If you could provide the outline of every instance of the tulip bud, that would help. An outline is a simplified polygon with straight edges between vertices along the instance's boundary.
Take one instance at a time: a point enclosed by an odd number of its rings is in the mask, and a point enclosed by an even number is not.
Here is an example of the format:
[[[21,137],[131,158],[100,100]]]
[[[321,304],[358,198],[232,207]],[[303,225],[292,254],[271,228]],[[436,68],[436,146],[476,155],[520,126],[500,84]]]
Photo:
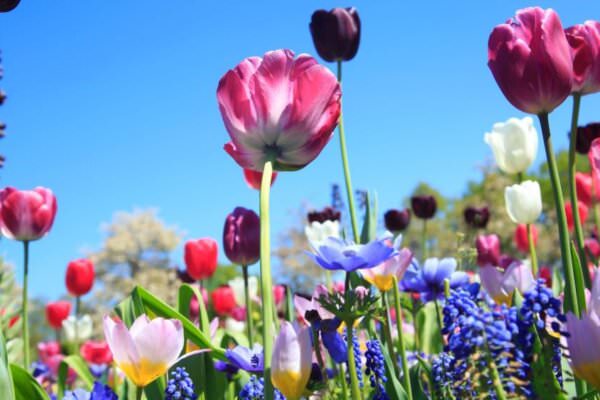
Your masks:
[[[37,240],[46,235],[52,226],[56,214],[57,208],[56,200],[51,190],[42,187],[38,187],[32,190],[18,190],[14,188],[8,187],[0,192],[0,227],[3,235],[11,239],[21,241],[30,241]]]
[[[586,252],[594,258],[599,258],[600,256],[600,243],[597,239],[593,238],[589,238],[584,240]]]
[[[329,11],[323,10],[318,10],[313,13],[310,25],[310,29],[314,45],[319,55],[325,60],[331,62],[340,60],[347,61],[351,60],[356,54],[359,46],[361,25],[359,16],[355,8],[335,8]]]
[[[260,190],[262,182],[262,175],[263,175],[261,171],[256,171],[244,168],[243,171],[245,180],[249,188],[257,190]],[[272,186],[277,176],[277,172],[273,171],[271,179],[271,186]]]
[[[7,12],[11,11],[16,8],[19,4],[21,0],[0,0],[0,12]]]
[[[184,249],[184,256],[187,273],[196,280],[200,280],[210,278],[216,270],[218,262],[218,249],[217,242],[211,238],[203,238],[186,242]]]
[[[466,224],[471,227],[477,229],[485,229],[489,221],[490,216],[490,212],[488,207],[486,206],[478,208],[476,207],[470,206],[465,209],[463,215]]]
[[[231,313],[237,306],[233,290],[228,286],[220,286],[214,290],[211,294],[213,308],[217,314],[222,315],[227,315]]]
[[[577,128],[576,141],[576,151],[583,155],[587,155],[590,150],[591,143],[597,138],[600,137],[600,122],[594,122],[588,124],[584,126],[580,126]]]
[[[542,208],[541,190],[538,182],[534,181],[525,181],[505,188],[505,201],[508,214],[511,220],[516,223],[530,224],[536,221],[541,214]]]
[[[284,301],[286,294],[286,286],[282,285],[277,285],[273,287],[273,298],[275,305],[279,305]]]
[[[494,124],[492,130],[484,135],[484,141],[489,145],[493,152],[496,163],[501,170],[508,174],[516,174],[525,172],[531,165],[536,158],[538,146],[538,136],[531,117],[526,117],[522,119],[510,118],[506,122]]]
[[[573,231],[574,227],[573,210],[572,203],[568,200],[565,204],[565,212],[569,231]],[[578,200],[578,212],[580,220],[582,224],[586,221],[588,214],[588,207],[582,202]]]
[[[232,289],[234,298],[238,306],[246,306],[245,291],[245,283],[242,277],[238,276],[228,282],[228,286]],[[256,276],[248,276],[248,287],[249,301],[251,301],[258,296],[258,288],[259,284],[258,280]]]
[[[309,223],[316,222],[323,223],[327,221],[341,221],[341,212],[332,207],[326,207],[320,211],[313,210],[307,214],[307,219]]]
[[[94,266],[91,260],[87,259],[80,259],[69,262],[67,267],[65,280],[67,289],[71,295],[78,297],[87,294],[92,288],[94,281]]]
[[[176,268],[176,274],[179,280],[183,283],[193,283],[197,281],[192,277],[191,277],[187,271],[188,270]]]
[[[529,241],[526,224],[519,224],[516,228],[514,234],[514,243],[516,248],[523,253],[529,253]],[[533,245],[536,246],[538,239],[538,230],[535,224],[531,224],[530,227],[533,241]]]
[[[312,366],[312,346],[311,341],[310,328],[307,327],[301,328],[297,332],[289,321],[282,321],[280,331],[275,341],[273,350],[271,366],[271,378],[274,386],[289,400],[298,400],[303,393],[310,377]]]
[[[256,263],[260,258],[260,220],[258,216],[254,211],[246,209],[242,207],[236,207],[233,212],[226,217],[223,234],[223,246],[226,256],[235,264],[246,266]]]
[[[422,219],[429,219],[433,218],[436,212],[437,208],[437,204],[436,200],[434,196],[422,195],[418,195],[411,198],[411,202],[412,210],[416,217]]]
[[[500,241],[497,235],[492,234],[490,235],[481,235],[477,237],[475,244],[477,251],[477,265],[481,267],[488,265],[494,266],[498,266],[500,261]]]
[[[581,173],[583,172],[577,172],[575,176],[576,190],[578,200],[584,203],[588,207],[592,206],[593,202],[596,201],[600,198],[600,182],[593,182],[593,178],[591,174]],[[592,193],[592,189],[594,189],[596,193]]]
[[[544,284],[549,288],[553,287],[552,286],[552,271],[549,267],[543,266],[540,269],[538,274],[539,278],[544,280]]]
[[[583,24],[579,24],[565,29],[565,34],[568,42],[572,50],[574,79],[573,80],[573,91],[582,94],[587,94],[600,91],[600,22],[594,21],[587,21]]]
[[[80,351],[81,355],[89,364],[100,365],[104,365],[112,363],[113,357],[107,342],[103,341],[95,341],[87,340],[81,347]]]
[[[71,303],[67,301],[57,301],[46,304],[46,318],[48,323],[52,328],[57,329],[61,329],[63,321],[66,320],[70,313],[71,309]]]
[[[405,230],[409,226],[410,222],[411,214],[410,209],[407,208],[403,210],[392,209],[388,210],[384,215],[385,226],[387,230],[397,233]]]
[[[512,263],[504,272],[492,266],[487,266],[479,269],[479,273],[482,285],[488,293],[497,303],[501,303],[509,305],[511,304],[514,291],[517,290],[522,294],[526,292],[535,282],[530,266],[528,264],[517,261]]]

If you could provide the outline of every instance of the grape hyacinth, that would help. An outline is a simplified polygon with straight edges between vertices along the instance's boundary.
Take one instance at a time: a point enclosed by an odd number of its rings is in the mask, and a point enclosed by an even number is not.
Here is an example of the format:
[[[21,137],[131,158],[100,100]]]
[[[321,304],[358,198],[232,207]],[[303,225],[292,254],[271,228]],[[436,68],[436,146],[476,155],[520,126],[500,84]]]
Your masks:
[[[173,371],[171,373],[171,379],[167,382],[167,386],[165,390],[165,400],[194,400],[198,397],[194,392],[194,385],[188,373],[184,367],[178,367]]]
[[[365,352],[366,364],[365,374],[369,376],[371,387],[375,389],[376,393],[373,397],[374,400],[385,400],[390,399],[385,390],[385,383],[387,380],[385,368],[384,357],[382,353],[379,341],[375,339],[366,342],[367,351]]]
[[[432,373],[434,388],[431,389],[441,396],[442,396],[445,391],[449,389],[453,379],[453,376],[451,367],[455,361],[454,357],[450,354],[446,352],[442,352],[433,359],[432,364]]]
[[[363,388],[362,361],[362,354],[360,350],[360,345],[356,333],[354,332],[352,337],[353,341],[353,350],[356,368],[357,378],[359,382],[360,387]],[[348,382],[350,382],[350,378],[348,373],[346,377]],[[347,341],[347,337],[345,333],[344,337],[344,341]]]
[[[264,378],[252,375],[249,380],[242,389],[239,394],[239,400],[264,400]],[[274,400],[285,400],[285,398],[276,388],[274,391]]]

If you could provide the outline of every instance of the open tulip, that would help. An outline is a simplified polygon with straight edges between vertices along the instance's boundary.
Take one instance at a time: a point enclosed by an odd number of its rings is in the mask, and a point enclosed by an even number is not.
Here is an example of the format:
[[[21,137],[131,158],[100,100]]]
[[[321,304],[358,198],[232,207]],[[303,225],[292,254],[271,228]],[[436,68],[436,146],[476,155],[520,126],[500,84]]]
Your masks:
[[[527,224],[518,224],[515,230],[514,235],[514,243],[516,248],[520,251],[524,253],[529,253],[530,249],[529,246],[529,242],[527,228]],[[538,237],[538,230],[535,224],[531,224],[530,226],[534,247],[537,243]]]
[[[259,217],[254,211],[241,207],[236,207],[233,212],[226,217],[223,234],[223,248],[226,255],[232,262],[239,265],[246,266],[256,263],[260,257],[260,221]]]
[[[488,265],[496,266],[499,265],[500,255],[500,241],[497,235],[493,234],[488,235],[481,235],[476,238],[475,246],[477,251],[477,266],[484,267]]]
[[[336,238],[340,238],[340,228],[339,221],[327,220],[323,222],[314,221],[305,226],[305,234],[309,242],[316,243],[321,243],[325,241],[328,237]]]
[[[554,10],[534,7],[517,11],[516,16],[505,23],[494,27],[488,42],[488,65],[498,85],[509,102],[518,109],[526,113],[539,114],[551,112],[569,96],[572,90],[573,68],[571,49],[564,33],[560,18]]]
[[[541,190],[538,182],[534,181],[525,181],[505,188],[505,201],[508,214],[511,220],[516,223],[530,224],[536,221],[542,212],[542,207]]]
[[[46,235],[51,228],[57,211],[57,205],[55,197],[51,190],[42,187],[38,187],[32,190],[18,190],[12,187],[8,187],[0,191],[0,227],[3,235],[10,239],[21,241],[32,241],[37,240]]]
[[[243,171],[245,180],[248,186],[252,189],[256,190],[260,190],[262,179],[262,172],[256,171],[249,169],[244,168]],[[273,172],[271,180],[271,187],[273,184],[277,176],[277,172]]]
[[[247,58],[221,78],[217,91],[217,95],[220,111],[231,141],[225,145],[225,149],[240,166],[257,171],[262,171],[267,160],[272,161],[274,170],[299,170],[315,159],[331,138],[340,114],[341,89],[334,75],[326,68],[318,64],[315,59],[307,55],[301,55],[296,58],[291,50],[277,50],[266,53],[263,58],[255,57]]]
[[[489,145],[493,152],[496,163],[501,170],[508,174],[516,174],[525,172],[531,165],[536,158],[538,146],[538,136],[531,117],[526,117],[522,119],[510,118],[505,122],[495,123],[491,132],[484,134],[484,141]]]
[[[514,261],[507,269],[503,271],[493,266],[489,265],[480,269],[479,273],[482,285],[490,296],[498,303],[510,305],[512,301],[512,297],[515,290],[517,290],[522,294],[526,292],[535,282],[531,268],[526,262]]]
[[[88,259],[80,259],[69,262],[67,266],[65,281],[67,289],[72,296],[82,296],[88,293],[92,288],[94,281],[94,266],[92,261]]]
[[[394,248],[398,249],[397,253],[382,263],[372,268],[361,270],[360,272],[363,278],[370,283],[378,288],[379,291],[384,292],[392,289],[395,276],[399,282],[403,277],[414,256],[408,248],[400,249],[400,245],[403,237],[400,235],[394,240]]]
[[[361,25],[359,16],[355,8],[335,8],[329,11],[323,10],[318,10],[314,12],[311,19],[310,28],[313,42],[318,53],[323,59],[330,62],[340,60],[347,61],[352,59],[356,54],[359,46],[360,38]]]
[[[70,313],[71,309],[71,303],[67,301],[58,301],[54,302],[51,302],[46,305],[46,318],[48,323],[52,328],[57,329],[61,329],[64,320],[66,320]]]
[[[151,320],[144,314],[136,319],[129,330],[122,321],[116,321],[108,316],[104,316],[104,334],[117,365],[134,384],[139,387],[144,387],[159,377],[165,374],[174,363],[183,349],[184,341],[184,334],[181,322],[177,320],[158,318]]]
[[[573,92],[584,94],[594,93],[600,91],[600,22],[594,21],[587,21],[583,24],[579,24],[566,29],[565,32],[567,40],[572,49],[573,57],[573,71],[574,75],[573,86]]]
[[[301,397],[309,380],[312,367],[312,348],[310,331],[308,327],[300,328],[297,332],[289,321],[282,321],[280,331],[275,341],[271,365],[271,378],[274,386],[289,400],[296,400]]]
[[[565,211],[567,222],[568,228],[571,232],[574,228],[573,209],[571,202],[565,202]],[[589,210],[587,206],[582,202],[578,201],[577,207],[580,220],[582,224],[587,220]]]
[[[216,270],[218,263],[218,246],[216,241],[211,238],[203,238],[186,242],[184,249],[184,256],[187,272],[193,279],[200,280],[210,278]]]
[[[107,342],[103,341],[93,341],[89,340],[84,343],[81,347],[80,352],[81,355],[88,363],[98,365],[110,364],[113,359],[112,354],[109,347]]]

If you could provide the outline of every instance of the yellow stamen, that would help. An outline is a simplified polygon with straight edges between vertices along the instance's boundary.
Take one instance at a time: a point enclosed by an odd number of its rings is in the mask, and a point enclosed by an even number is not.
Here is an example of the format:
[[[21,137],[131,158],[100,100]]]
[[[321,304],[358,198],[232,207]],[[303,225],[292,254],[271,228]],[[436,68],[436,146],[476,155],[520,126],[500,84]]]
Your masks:
[[[151,361],[145,358],[141,358],[139,364],[125,363],[119,363],[118,366],[131,381],[138,387],[144,387],[162,375],[166,373],[168,368],[167,364],[163,362],[157,363]]]

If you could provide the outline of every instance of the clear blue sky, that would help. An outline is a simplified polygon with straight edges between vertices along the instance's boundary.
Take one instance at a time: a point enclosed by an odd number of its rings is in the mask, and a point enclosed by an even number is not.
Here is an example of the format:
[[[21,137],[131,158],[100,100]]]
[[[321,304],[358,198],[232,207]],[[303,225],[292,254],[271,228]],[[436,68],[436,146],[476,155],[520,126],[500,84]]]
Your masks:
[[[69,260],[81,256],[85,248],[97,248],[103,239],[99,224],[110,220],[115,211],[157,206],[163,219],[187,232],[189,237],[214,236],[220,240],[224,216],[238,205],[257,209],[257,193],[246,188],[238,167],[221,148],[228,139],[217,108],[215,93],[219,77],[244,58],[282,47],[315,55],[307,25],[314,9],[348,5],[329,1],[263,1],[213,2],[194,0],[60,1],[26,0],[13,12],[0,15],[0,41],[6,78],[0,84],[10,98],[0,110],[0,119],[8,124],[7,137],[0,142],[0,152],[7,157],[7,165],[0,173],[1,184],[25,188],[41,185],[54,189],[60,208],[51,234],[31,247],[31,293],[51,299],[63,294],[64,267]],[[356,1],[362,22],[361,46],[355,59],[344,66],[344,104],[350,157],[355,188],[377,189],[382,210],[397,205],[421,179],[450,196],[460,196],[468,179],[478,178],[477,167],[491,156],[481,137],[495,122],[523,115],[511,107],[499,91],[487,67],[487,39],[492,28],[529,4],[521,1],[451,2]],[[304,201],[319,207],[328,203],[330,183],[342,181],[337,134],[316,161],[300,172],[281,174],[272,191],[273,238],[297,220],[289,215]],[[565,26],[600,16],[600,2],[544,1],[540,5],[557,9]],[[565,147],[570,108],[570,100],[552,116],[556,146]],[[583,100],[582,123],[600,119],[600,94]],[[21,274],[21,250],[19,245],[2,239],[0,252],[17,265],[17,273]]]

